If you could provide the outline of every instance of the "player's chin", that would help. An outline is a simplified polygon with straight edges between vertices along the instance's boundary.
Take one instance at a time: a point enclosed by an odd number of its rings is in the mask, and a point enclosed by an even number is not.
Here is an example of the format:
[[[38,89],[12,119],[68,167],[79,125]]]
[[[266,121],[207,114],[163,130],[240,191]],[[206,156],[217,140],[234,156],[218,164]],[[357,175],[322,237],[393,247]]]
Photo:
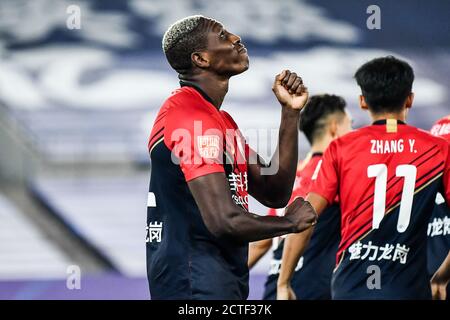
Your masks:
[[[243,64],[242,68],[242,72],[244,72],[249,69],[249,63],[247,59],[246,63]]]
[[[245,69],[246,71],[249,67],[249,57],[247,53],[245,52],[246,53],[241,53],[242,59],[241,65],[242,63],[245,67]]]
[[[235,75],[242,73],[248,70],[249,68],[249,60],[247,55],[247,58],[242,60],[236,65],[235,70]]]

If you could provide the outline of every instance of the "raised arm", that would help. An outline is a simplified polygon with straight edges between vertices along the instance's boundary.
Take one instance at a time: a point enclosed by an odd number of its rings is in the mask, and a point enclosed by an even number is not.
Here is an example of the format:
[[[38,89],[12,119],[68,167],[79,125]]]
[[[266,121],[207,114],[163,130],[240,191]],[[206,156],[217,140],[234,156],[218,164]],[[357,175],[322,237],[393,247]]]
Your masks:
[[[296,265],[306,249],[315,227],[312,227],[300,233],[287,236],[284,243],[282,260],[280,272],[277,285],[277,300],[290,300],[296,298],[290,284]],[[327,206],[327,200],[319,195],[314,193],[309,193],[306,199],[319,215]]]
[[[299,113],[306,103],[308,98],[308,92],[301,78],[296,73],[292,73],[285,69],[282,73],[276,76],[272,89],[282,107],[278,143],[276,150],[269,164],[265,164],[261,157],[255,153],[251,154],[248,167],[249,185],[249,193],[264,205],[274,208],[280,208],[286,206],[290,198],[294,182],[298,158],[298,133]]]
[[[241,242],[251,242],[295,232],[300,232],[310,227],[316,221],[317,216],[310,204],[302,199],[299,198],[286,208],[286,213],[284,217],[262,216],[247,212],[238,206],[233,202],[230,189],[224,173],[212,173],[189,181],[188,185],[201,213],[204,222],[209,231],[218,238]]]

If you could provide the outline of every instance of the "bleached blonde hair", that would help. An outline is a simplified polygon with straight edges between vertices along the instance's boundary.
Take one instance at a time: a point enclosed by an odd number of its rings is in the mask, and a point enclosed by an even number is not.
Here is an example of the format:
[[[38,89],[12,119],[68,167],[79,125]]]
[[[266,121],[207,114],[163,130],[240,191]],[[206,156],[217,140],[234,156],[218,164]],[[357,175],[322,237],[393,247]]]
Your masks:
[[[203,27],[207,21],[214,21],[216,20],[200,15],[194,15],[183,18],[177,21],[170,26],[165,33],[162,40],[162,49],[171,67],[181,74],[188,72],[192,67],[191,54],[196,51],[206,49],[207,43],[207,36],[206,29]]]

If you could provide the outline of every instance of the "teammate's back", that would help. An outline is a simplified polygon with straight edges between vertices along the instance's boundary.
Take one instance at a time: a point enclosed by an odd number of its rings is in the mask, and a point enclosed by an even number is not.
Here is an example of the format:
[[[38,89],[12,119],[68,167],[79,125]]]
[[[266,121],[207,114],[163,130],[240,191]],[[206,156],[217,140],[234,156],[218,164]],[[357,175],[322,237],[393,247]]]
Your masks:
[[[338,190],[341,201],[342,221],[342,238],[338,252],[338,262],[333,281],[334,298],[358,298],[379,297],[395,299],[400,298],[426,298],[430,296],[428,277],[426,273],[426,230],[428,221],[434,206],[435,195],[438,190],[442,191],[444,169],[449,167],[449,147],[445,140],[433,136],[426,132],[393,119],[376,121],[373,125],[357,130],[337,140],[331,144],[325,156],[334,160],[325,159],[321,169],[328,179],[321,179],[317,190],[331,202],[334,197],[333,193],[325,194],[327,189]],[[375,281],[372,289],[366,282],[368,272],[372,272],[379,267],[379,289]],[[337,168],[328,168],[331,163]]]
[[[307,198],[319,215],[338,195],[341,206],[341,242],[338,248],[337,263],[332,282],[332,295],[334,299],[431,299],[431,291],[427,269],[426,235],[428,222],[432,212],[437,191],[444,195],[446,202],[450,205],[450,146],[446,141],[405,123],[415,98],[412,89],[415,73],[407,62],[389,56],[374,59],[364,64],[354,74],[361,91],[359,99],[361,109],[368,111],[373,123],[333,141],[325,152],[318,177]],[[280,298],[289,297],[288,281],[296,258],[306,246],[307,236],[292,235],[285,240],[285,248],[291,246],[291,250],[285,250],[278,285]]]

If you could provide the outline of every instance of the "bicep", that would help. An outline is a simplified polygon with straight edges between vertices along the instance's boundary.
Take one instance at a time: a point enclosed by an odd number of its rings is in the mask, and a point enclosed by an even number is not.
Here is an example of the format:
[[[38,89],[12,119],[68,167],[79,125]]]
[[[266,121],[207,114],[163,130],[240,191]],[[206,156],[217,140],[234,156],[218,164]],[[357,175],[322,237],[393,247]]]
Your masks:
[[[249,179],[249,183],[251,181],[253,185],[252,187],[256,187],[263,181],[264,177],[263,172],[264,168],[267,168],[267,164],[265,162],[254,150],[250,149],[249,154],[248,164],[247,166]]]
[[[212,233],[226,221],[228,213],[233,211],[235,206],[232,200],[231,194],[225,174],[221,172],[219,173],[213,173],[198,177],[188,182],[188,186],[195,200],[205,224]]]
[[[249,194],[255,198],[255,199],[264,204],[265,200],[265,189],[266,185],[265,178],[266,175],[263,175],[263,172],[267,165],[263,159],[254,151],[250,149],[250,154],[247,167],[248,173],[248,179],[249,183],[248,187]]]

